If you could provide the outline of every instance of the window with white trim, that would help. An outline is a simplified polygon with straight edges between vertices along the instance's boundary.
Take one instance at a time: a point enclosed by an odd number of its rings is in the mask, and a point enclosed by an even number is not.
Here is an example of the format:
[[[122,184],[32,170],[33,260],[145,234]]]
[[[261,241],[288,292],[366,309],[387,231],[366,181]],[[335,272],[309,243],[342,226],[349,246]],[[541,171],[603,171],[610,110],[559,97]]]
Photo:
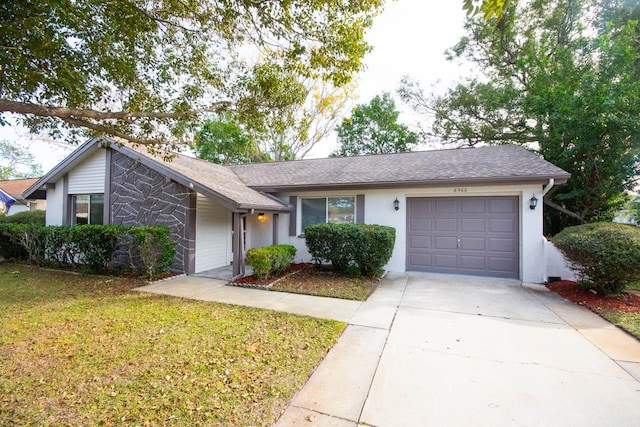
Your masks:
[[[72,225],[91,224],[104,224],[104,194],[86,194],[84,195],[73,195],[71,200],[72,216]]]
[[[355,208],[356,210],[355,196],[339,196],[341,197],[301,198],[301,230],[303,234],[305,229],[309,225],[320,223],[356,223]]]

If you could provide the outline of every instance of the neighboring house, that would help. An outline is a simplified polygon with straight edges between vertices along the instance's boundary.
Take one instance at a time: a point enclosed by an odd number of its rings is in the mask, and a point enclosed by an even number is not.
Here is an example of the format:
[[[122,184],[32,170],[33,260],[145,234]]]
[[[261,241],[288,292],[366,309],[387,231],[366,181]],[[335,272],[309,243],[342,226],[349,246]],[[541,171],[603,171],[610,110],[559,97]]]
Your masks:
[[[28,198],[24,198],[24,193],[37,182],[39,181],[39,178],[26,178],[24,179],[20,179],[4,180],[0,181],[0,190],[13,198],[16,202],[11,205],[8,213],[9,215],[24,211],[35,210],[46,210],[46,194],[43,190],[38,190],[31,193]]]
[[[310,260],[304,241],[304,227],[319,222],[351,222],[388,225],[396,228],[396,243],[387,268],[393,271],[423,271],[514,278],[529,282],[546,281],[545,249],[542,228],[543,195],[553,186],[566,182],[569,174],[521,147],[502,146],[254,164],[223,166],[178,154],[169,163],[143,149],[135,150],[106,138],[95,138],[86,142],[27,191],[47,190],[47,224],[111,223],[129,225],[168,224],[178,242],[178,252],[173,265],[173,270],[192,274],[232,264],[235,276],[243,273],[246,249],[274,244],[293,244],[298,250],[297,261]],[[531,207],[534,197],[539,205]]]

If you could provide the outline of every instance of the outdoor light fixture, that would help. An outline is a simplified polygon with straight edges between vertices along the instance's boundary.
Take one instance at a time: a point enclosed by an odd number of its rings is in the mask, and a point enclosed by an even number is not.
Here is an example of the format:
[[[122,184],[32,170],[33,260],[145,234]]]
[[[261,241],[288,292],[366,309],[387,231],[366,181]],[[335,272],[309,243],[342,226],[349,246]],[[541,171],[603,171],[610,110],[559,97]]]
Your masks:
[[[397,212],[399,210],[399,206],[400,202],[399,201],[396,197],[393,203],[394,207],[394,208]]]
[[[530,209],[533,210],[536,208],[538,201],[538,199],[533,195],[530,200]]]
[[[266,221],[266,217],[265,213],[258,213],[257,218],[258,222],[262,222]]]

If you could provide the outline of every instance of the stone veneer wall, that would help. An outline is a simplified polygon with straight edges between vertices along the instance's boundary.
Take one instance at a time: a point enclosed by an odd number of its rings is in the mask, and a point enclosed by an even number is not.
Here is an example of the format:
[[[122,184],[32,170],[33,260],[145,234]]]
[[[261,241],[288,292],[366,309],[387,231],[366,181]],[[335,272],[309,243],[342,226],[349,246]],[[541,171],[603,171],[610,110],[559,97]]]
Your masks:
[[[167,225],[172,231],[172,235],[177,242],[175,259],[171,269],[176,272],[187,273],[192,273],[195,266],[195,217],[196,193],[185,186],[173,181],[167,180],[165,176],[118,152],[112,150],[111,159],[110,182],[110,219],[112,224],[119,224],[129,226],[160,225]]]

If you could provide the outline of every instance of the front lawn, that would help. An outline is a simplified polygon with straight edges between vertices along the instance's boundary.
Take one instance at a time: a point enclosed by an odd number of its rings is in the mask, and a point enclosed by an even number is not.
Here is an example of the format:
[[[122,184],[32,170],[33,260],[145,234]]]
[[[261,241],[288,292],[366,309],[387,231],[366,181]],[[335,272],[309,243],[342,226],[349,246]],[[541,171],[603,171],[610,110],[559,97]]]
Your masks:
[[[549,283],[547,287],[567,299],[588,308],[613,324],[625,330],[640,340],[640,295],[633,292],[624,292],[619,295],[607,296],[599,295],[581,287],[576,282],[563,280],[559,282]]]
[[[271,425],[319,363],[345,327],[344,323],[256,309],[131,292],[132,288],[144,284],[132,279],[82,276],[15,264],[1,264],[0,269],[0,425],[95,425],[99,424],[172,425]]]
[[[303,269],[278,281],[268,289],[276,291],[296,293],[361,301],[365,301],[376,288],[378,284],[378,279],[359,276],[351,276],[333,272],[321,266],[310,265],[310,268]]]
[[[253,275],[243,277],[234,281],[231,285],[258,287],[266,290],[345,299],[360,301],[365,301],[376,289],[380,281],[379,277],[365,277],[333,272],[329,267],[310,263],[292,264],[278,275],[271,275],[267,279],[261,280]]]

